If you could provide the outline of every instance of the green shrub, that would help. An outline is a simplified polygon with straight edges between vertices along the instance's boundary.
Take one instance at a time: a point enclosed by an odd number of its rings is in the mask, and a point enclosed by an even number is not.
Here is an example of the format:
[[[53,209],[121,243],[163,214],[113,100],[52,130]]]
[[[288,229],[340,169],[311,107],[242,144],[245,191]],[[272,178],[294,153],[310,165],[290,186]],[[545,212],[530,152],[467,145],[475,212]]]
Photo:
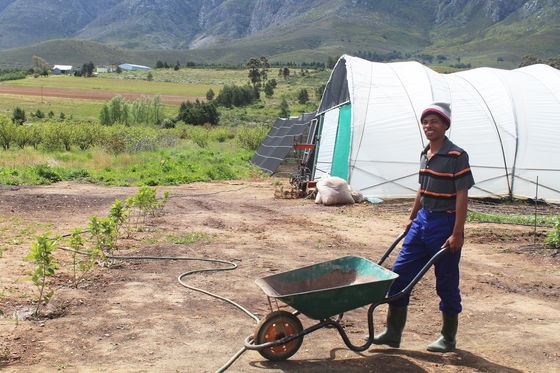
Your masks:
[[[50,151],[64,150],[69,151],[74,141],[74,132],[73,123],[66,121],[61,122],[55,121],[49,121],[41,126],[42,131],[41,140],[42,145],[45,150]]]
[[[180,107],[179,112],[176,119],[181,120],[187,124],[198,125],[202,125],[208,123],[214,125],[218,124],[219,119],[220,115],[214,102],[201,102],[197,99],[194,103],[188,101],[182,103]]]
[[[17,127],[14,134],[14,140],[17,145],[20,149],[24,149],[27,145],[31,144],[33,132],[32,127],[30,126],[24,125],[26,126],[17,126]]]
[[[172,129],[162,129],[150,127],[128,127],[121,125],[110,127],[105,129],[105,135],[102,140],[101,145],[109,152],[115,154],[126,152],[132,152],[151,151],[162,148],[174,146],[177,142],[179,137],[176,131]]]
[[[209,135],[210,135],[211,140],[216,141],[222,143],[226,141],[235,137],[235,133],[233,129],[224,127],[218,127],[220,128],[215,128],[211,130]]]
[[[162,128],[171,129],[171,128],[175,128],[176,124],[175,121],[169,118],[166,119],[165,118],[161,124]]]
[[[556,218],[556,222],[554,223],[553,228],[554,230],[549,233],[546,239],[547,242],[551,245],[557,248],[560,248],[560,216],[559,214]]]
[[[17,128],[16,124],[14,122],[3,116],[0,116],[0,144],[4,150],[9,149],[11,145],[15,140]]]
[[[0,71],[0,81],[16,80],[21,79],[25,79],[27,75],[27,71],[22,71],[6,69]]]
[[[309,100],[309,95],[307,89],[303,88],[298,92],[298,102],[301,104],[306,104]]]
[[[215,100],[218,105],[230,108],[234,106],[239,107],[246,106],[251,104],[258,99],[258,90],[256,90],[251,86],[248,85],[239,87],[235,85],[226,85],[219,93]]]
[[[33,243],[31,253],[24,259],[32,260],[36,267],[31,273],[32,277],[30,279],[39,291],[37,305],[33,315],[37,317],[42,306],[48,304],[48,303],[54,294],[54,291],[48,291],[48,278],[52,276],[59,265],[52,254],[54,250],[58,248],[58,240],[49,238],[49,233],[44,234],[44,235],[36,237],[37,241]]]
[[[189,137],[193,142],[199,146],[199,147],[204,148],[208,147],[209,139],[209,131],[203,128],[199,127],[193,127],[189,132]]]
[[[99,124],[85,123],[74,124],[74,130],[72,134],[72,141],[74,145],[78,146],[81,151],[86,150],[94,146],[102,139],[103,133],[103,128]]]
[[[20,125],[27,120],[26,119],[26,115],[24,110],[18,107],[17,107],[13,109],[12,115],[12,119],[13,123]]]
[[[243,147],[249,150],[256,150],[260,145],[266,137],[269,131],[268,127],[261,125],[253,127],[244,126],[237,128],[236,138],[239,144]]]
[[[45,184],[57,182],[62,180],[61,176],[47,164],[39,164],[33,168],[33,170],[39,178],[43,180],[43,184]]]

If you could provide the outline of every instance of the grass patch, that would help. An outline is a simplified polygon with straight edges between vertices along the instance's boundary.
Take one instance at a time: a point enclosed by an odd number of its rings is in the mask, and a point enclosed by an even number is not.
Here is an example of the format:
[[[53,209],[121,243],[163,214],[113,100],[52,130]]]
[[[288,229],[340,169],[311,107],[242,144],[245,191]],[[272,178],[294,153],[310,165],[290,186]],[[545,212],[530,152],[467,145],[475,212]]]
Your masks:
[[[61,112],[65,114],[66,118],[71,118],[75,120],[90,121],[98,121],[101,109],[105,102],[97,100],[74,99],[51,97],[44,97],[36,96],[18,95],[0,94],[0,114],[4,112],[7,116],[11,116],[13,109],[17,107],[25,110],[27,116],[39,109],[46,115],[51,111],[54,113],[54,118],[58,118]],[[163,105],[164,115],[167,117],[176,117],[178,110],[177,106]]]
[[[469,211],[467,214],[467,221],[491,222],[512,224],[529,225],[535,225],[533,224],[548,226],[552,226],[556,221],[558,217],[551,215],[536,215],[508,214],[503,214],[495,213],[491,214],[479,213]]]
[[[189,232],[189,233],[177,235],[170,235],[166,236],[166,241],[176,244],[180,244],[200,242],[207,243],[211,242],[214,239],[209,234],[198,232]]]
[[[188,140],[182,140],[178,146],[163,150],[116,154],[112,154],[98,148],[85,152],[77,150],[52,152],[44,152],[32,149],[3,151],[0,166],[0,184],[9,185],[39,185],[68,180],[109,185],[135,186],[148,185],[176,185],[200,181],[227,180],[262,175],[248,162],[254,152],[239,147],[233,139],[222,143],[210,142],[207,148],[201,148]],[[25,157],[19,156],[25,153]]]
[[[205,95],[207,91],[211,88],[215,91],[219,90],[221,86],[214,84],[203,84],[193,83],[185,84],[173,82],[155,81],[122,79],[118,79],[119,74],[114,73],[117,79],[106,79],[101,77],[89,78],[59,75],[53,75],[46,77],[40,77],[36,78],[30,77],[29,78],[2,83],[7,85],[20,86],[73,89],[90,90],[103,90],[112,91],[157,94]]]

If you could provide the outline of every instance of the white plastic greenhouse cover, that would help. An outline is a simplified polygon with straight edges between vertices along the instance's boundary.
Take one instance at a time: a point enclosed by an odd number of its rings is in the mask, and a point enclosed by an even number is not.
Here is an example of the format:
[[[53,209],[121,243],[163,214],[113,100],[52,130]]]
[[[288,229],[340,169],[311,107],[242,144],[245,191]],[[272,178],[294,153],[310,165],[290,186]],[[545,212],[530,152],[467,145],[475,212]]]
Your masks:
[[[551,201],[560,201],[560,71],[546,65],[534,65],[509,71],[491,68],[481,68],[449,74],[440,74],[417,62],[377,63],[345,55],[340,58],[327,85],[318,113],[330,123],[341,105],[351,104],[351,138],[348,180],[353,189],[361,191],[364,195],[384,198],[413,197],[418,188],[418,165],[420,152],[427,143],[421,130],[419,115],[426,106],[433,102],[450,102],[452,109],[452,124],[447,134],[450,139],[468,152],[476,184],[469,192],[469,196],[496,197],[508,195],[532,198],[536,196],[538,179],[538,197]],[[334,148],[332,126],[326,126],[331,132],[319,135],[317,158],[325,171]],[[315,178],[319,177],[323,172],[315,172]],[[348,93],[332,91],[346,89]]]

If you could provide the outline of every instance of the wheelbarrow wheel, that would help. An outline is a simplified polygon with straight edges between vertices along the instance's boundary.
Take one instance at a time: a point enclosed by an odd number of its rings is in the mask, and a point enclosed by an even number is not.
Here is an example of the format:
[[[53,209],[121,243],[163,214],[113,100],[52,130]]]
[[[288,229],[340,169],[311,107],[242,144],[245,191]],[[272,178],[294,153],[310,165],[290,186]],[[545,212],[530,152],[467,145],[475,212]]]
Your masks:
[[[303,327],[299,319],[294,315],[285,311],[277,311],[271,313],[257,325],[256,331],[254,337],[255,344],[262,344],[268,342],[272,342],[298,333],[302,331]],[[303,336],[285,344],[257,350],[263,357],[271,361],[280,361],[285,360],[294,355],[299,349],[303,341]]]

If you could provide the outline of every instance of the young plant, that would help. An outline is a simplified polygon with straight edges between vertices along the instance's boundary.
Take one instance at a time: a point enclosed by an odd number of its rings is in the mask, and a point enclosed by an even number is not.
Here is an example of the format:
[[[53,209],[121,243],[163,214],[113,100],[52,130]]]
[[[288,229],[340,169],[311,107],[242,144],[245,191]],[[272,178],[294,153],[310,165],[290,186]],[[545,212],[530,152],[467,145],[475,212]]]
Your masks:
[[[115,222],[109,218],[98,219],[96,215],[90,218],[90,222],[88,226],[91,234],[90,240],[92,240],[95,248],[103,261],[107,261],[107,255],[112,255],[117,239],[117,231],[115,227]]]
[[[556,218],[556,222],[554,223],[553,228],[554,230],[549,233],[546,239],[547,243],[548,243],[557,248],[560,248],[560,216],[559,214]]]
[[[99,250],[97,247],[93,247],[84,251],[85,247],[82,229],[77,228],[72,231],[70,238],[70,248],[72,249],[73,273],[74,287],[76,287],[82,282],[86,275],[95,265],[99,256]]]
[[[121,227],[126,224],[130,213],[130,209],[120,200],[115,200],[110,210],[108,215],[108,219],[112,220],[116,231],[115,245],[116,247],[116,239],[118,239],[119,232]]]
[[[37,306],[33,314],[37,316],[42,306],[47,305],[54,294],[54,291],[47,291],[48,279],[50,276],[54,275],[55,271],[59,266],[54,257],[53,256],[53,252],[58,246],[58,238],[50,238],[48,233],[36,237],[37,241],[33,243],[30,255],[26,256],[25,258],[34,262],[36,266],[34,270],[30,273],[33,275],[29,278],[37,288],[39,292]]]
[[[135,196],[131,197],[126,200],[126,206],[138,209],[138,216],[136,222],[137,230],[138,228],[139,218],[142,217],[143,225],[145,224],[148,216],[155,216],[157,212],[161,213],[170,196],[169,192],[165,192],[162,200],[158,201],[157,196],[157,189],[147,186],[143,186]]]

